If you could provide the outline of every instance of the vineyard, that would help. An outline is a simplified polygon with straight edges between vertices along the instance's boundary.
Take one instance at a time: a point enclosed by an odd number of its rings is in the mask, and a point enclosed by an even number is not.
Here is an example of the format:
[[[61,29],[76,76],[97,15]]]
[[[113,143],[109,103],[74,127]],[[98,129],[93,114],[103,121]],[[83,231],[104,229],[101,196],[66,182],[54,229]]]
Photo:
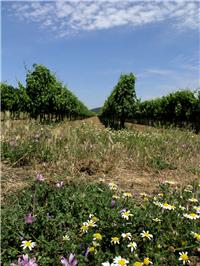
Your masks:
[[[107,126],[115,128],[124,128],[125,121],[149,125],[166,125],[185,126],[193,129],[198,133],[200,129],[200,91],[196,92],[196,93],[189,90],[176,91],[160,98],[153,100],[142,101],[136,97],[135,88],[135,77],[132,73],[128,75],[121,75],[119,81],[106,101],[101,111],[99,116],[102,122]]]
[[[54,120],[59,121],[63,120],[65,117],[71,119],[69,120],[85,118],[93,115],[88,109],[69,89],[56,79],[55,75],[48,70],[45,66],[39,65],[33,65],[33,69],[27,71],[26,80],[26,88],[18,81],[18,88],[14,88],[6,83],[1,84],[1,112],[10,111],[11,113],[11,117],[15,119],[20,119],[20,113],[28,114],[26,117],[37,119],[38,118],[42,121],[46,120],[50,121]]]
[[[122,74],[117,84],[99,112],[99,118],[104,125],[116,129],[120,129],[125,127],[125,122],[135,123],[148,125],[171,126],[176,126],[189,128],[198,133],[200,129],[200,91],[182,90],[176,91],[157,99],[142,101],[136,97],[135,84],[136,78],[133,73],[129,74]],[[11,114],[11,118],[15,119],[19,119],[22,112],[22,117],[38,119],[41,121],[61,121],[65,118],[71,120],[82,119],[88,117],[94,116],[94,113],[89,110],[67,87],[62,84],[51,71],[44,66],[40,65],[33,65],[33,69],[27,71],[25,88],[19,81],[17,89],[6,83],[1,83],[1,110],[4,114],[8,110]]]
[[[6,83],[1,83],[2,125],[1,144],[2,172],[2,231],[1,236],[2,242],[1,265],[10,266],[127,266],[143,266],[147,265],[162,266],[178,266],[182,265],[199,266],[200,221],[200,164],[200,135],[198,134],[200,121],[200,93],[187,90],[178,91],[154,100],[142,101],[137,98],[135,90],[136,77],[131,73],[122,75],[97,116],[86,107],[52,72],[42,65],[35,65],[26,73],[26,86],[19,82],[17,89]]]

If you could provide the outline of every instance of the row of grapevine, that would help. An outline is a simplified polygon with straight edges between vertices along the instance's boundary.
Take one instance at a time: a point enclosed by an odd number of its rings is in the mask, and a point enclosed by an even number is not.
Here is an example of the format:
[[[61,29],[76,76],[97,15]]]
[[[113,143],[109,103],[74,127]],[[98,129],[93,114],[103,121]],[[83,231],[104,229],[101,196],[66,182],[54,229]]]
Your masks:
[[[131,74],[122,74],[117,84],[113,90],[111,94],[105,102],[103,107],[100,112],[99,117],[102,123],[106,126],[108,126],[114,128],[123,128],[125,122],[127,118],[131,118],[136,109],[136,104],[135,81],[135,77],[133,73],[129,73]]]
[[[167,125],[171,124],[181,126],[187,126],[191,127],[197,131],[200,131],[200,91],[196,93],[189,90],[182,90],[171,93],[166,96],[152,100],[143,101],[137,99],[135,91],[135,77],[132,73],[121,75],[119,80],[117,84],[104,104],[100,112],[99,117],[102,122],[107,126],[114,128],[123,128],[125,121],[133,122],[143,124],[154,125],[156,124]]]
[[[151,125],[156,124],[167,125],[171,124],[179,126],[188,126],[193,128],[198,132],[200,129],[200,90],[198,93],[188,90],[180,90],[175,92],[174,92],[160,98],[145,101],[141,102],[139,100],[137,107],[137,111],[134,113],[132,118],[138,123]]]
[[[26,76],[26,88],[19,82],[18,84],[18,88],[14,88],[6,83],[1,83],[1,112],[10,111],[13,118],[18,118],[20,113],[21,112],[29,114],[31,118],[37,119],[38,117],[42,120],[53,120],[51,119],[59,120],[63,120],[65,116],[71,119],[83,118],[88,117],[94,115],[88,109],[69,89],[56,79],[56,77],[49,69],[42,65],[33,64],[33,70],[28,70]]]

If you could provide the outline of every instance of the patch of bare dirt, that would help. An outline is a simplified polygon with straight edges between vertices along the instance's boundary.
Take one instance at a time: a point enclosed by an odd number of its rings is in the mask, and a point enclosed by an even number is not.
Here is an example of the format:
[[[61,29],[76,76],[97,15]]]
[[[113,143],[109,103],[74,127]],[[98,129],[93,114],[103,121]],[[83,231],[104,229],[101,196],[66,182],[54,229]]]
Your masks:
[[[156,172],[145,170],[138,169],[134,170],[127,169],[121,168],[117,168],[105,175],[105,172],[101,175],[94,177],[96,179],[102,180],[106,183],[114,182],[118,185],[120,189],[131,192],[137,197],[140,193],[144,192],[150,195],[154,193],[159,190],[159,184],[160,184],[166,181],[172,181],[175,183],[174,186],[184,186],[191,183],[195,181],[200,181],[199,176],[194,174],[188,175],[185,174],[181,175],[176,172],[178,171],[170,170],[164,170],[161,172]]]

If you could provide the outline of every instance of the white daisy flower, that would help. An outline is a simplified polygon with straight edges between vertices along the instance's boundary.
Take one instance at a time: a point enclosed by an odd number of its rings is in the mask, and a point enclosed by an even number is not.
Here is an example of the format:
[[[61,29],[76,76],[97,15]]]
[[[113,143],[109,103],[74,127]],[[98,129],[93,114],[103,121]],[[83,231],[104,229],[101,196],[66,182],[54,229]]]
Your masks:
[[[36,246],[36,243],[34,242],[31,241],[33,240],[27,240],[29,241],[26,240],[24,241],[22,241],[22,245],[21,245],[23,248],[24,249],[28,248],[30,251]]]
[[[137,250],[137,243],[133,241],[134,242],[131,242],[126,246],[131,248],[131,252],[133,252],[136,248]]]
[[[121,236],[125,239],[131,240],[132,236],[131,237],[131,233],[122,233]]]
[[[143,239],[148,238],[150,241],[153,237],[153,235],[148,232],[150,231],[146,231],[142,230],[144,231],[140,234],[142,238],[145,238]]]
[[[187,252],[179,252],[180,258],[179,256],[179,261],[182,261],[185,266],[186,263],[190,263],[189,258],[187,254],[189,253]]]
[[[193,197],[193,198],[188,199],[188,201],[193,203],[197,203],[199,201],[197,199]]]
[[[130,217],[134,215],[129,212],[131,211],[123,211],[121,214],[122,218],[127,219],[125,220],[129,220],[129,216]]]
[[[119,237],[111,237],[111,243],[114,244],[120,244],[119,239]]]
[[[200,218],[200,216],[195,213],[186,214],[188,213],[182,215],[185,216],[183,217],[190,219],[191,220],[195,220],[199,218]]]
[[[125,259],[120,256],[118,256],[114,258],[113,263],[114,261],[114,266],[126,266],[129,262],[129,261]]]
[[[160,207],[162,207],[163,209],[170,210],[174,210],[175,208],[175,206],[173,205],[171,205],[165,202],[163,205],[161,202]]]

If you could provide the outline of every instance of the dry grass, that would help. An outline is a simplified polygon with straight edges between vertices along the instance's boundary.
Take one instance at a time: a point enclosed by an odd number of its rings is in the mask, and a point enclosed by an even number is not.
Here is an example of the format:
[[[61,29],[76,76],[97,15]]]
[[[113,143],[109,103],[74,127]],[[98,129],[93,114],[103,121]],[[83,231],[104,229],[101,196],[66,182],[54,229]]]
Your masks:
[[[2,196],[14,190],[19,189],[27,185],[31,177],[35,176],[37,172],[43,173],[47,179],[56,180],[85,179],[89,181],[102,179],[106,182],[114,181],[124,190],[131,191],[135,194],[145,191],[151,194],[157,187],[158,183],[164,180],[173,180],[180,184],[186,184],[200,178],[200,136],[190,132],[171,129],[158,129],[145,126],[136,125],[132,126],[131,130],[123,132],[112,132],[108,130],[99,122],[98,118],[94,117],[86,120],[62,123],[55,125],[41,125],[34,122],[22,121],[13,121],[9,120],[2,123],[2,141],[8,143],[14,140],[18,142],[29,139],[38,132],[49,136],[41,140],[41,146],[38,146],[36,153],[31,154],[29,163],[19,166],[20,158],[12,163],[9,158],[3,158],[2,175]],[[51,154],[52,158],[43,160],[39,157],[44,151],[46,149],[47,155]],[[20,143],[18,148],[23,147]],[[27,155],[22,153],[22,157]]]

